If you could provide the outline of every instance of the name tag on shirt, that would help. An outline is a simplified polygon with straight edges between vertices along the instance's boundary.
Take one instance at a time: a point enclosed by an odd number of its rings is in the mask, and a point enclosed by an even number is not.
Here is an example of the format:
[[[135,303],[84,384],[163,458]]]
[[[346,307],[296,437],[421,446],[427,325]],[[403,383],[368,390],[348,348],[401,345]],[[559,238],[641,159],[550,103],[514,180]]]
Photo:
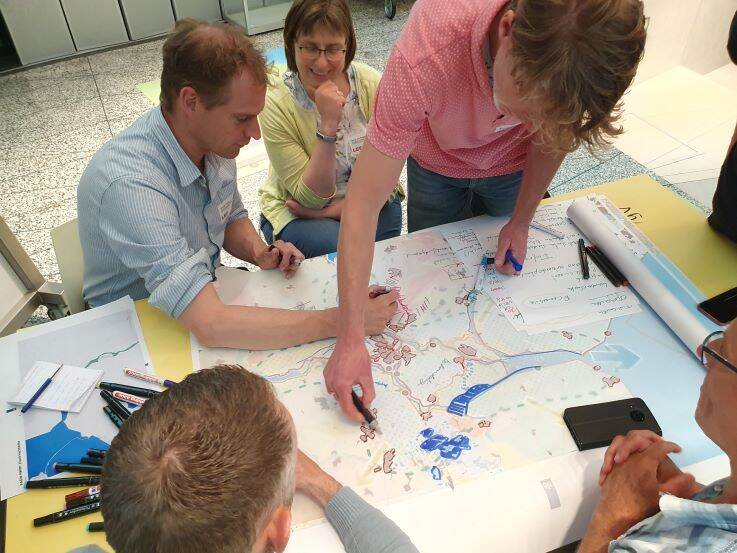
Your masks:
[[[351,153],[356,158],[361,151],[366,137],[365,133],[361,133],[363,134],[351,136],[349,141],[349,145]]]
[[[231,211],[232,201],[232,197],[226,199],[218,205],[218,212],[220,216],[221,223],[226,221],[229,216]]]

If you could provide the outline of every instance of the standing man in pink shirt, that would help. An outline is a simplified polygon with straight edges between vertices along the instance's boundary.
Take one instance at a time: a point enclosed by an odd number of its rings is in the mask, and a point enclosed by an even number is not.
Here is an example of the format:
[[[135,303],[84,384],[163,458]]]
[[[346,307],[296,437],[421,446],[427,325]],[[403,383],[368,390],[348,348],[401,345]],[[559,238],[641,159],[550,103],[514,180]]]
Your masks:
[[[515,270],[505,259],[508,251],[522,264],[526,255],[529,222],[566,153],[582,145],[597,147],[622,131],[617,125],[618,103],[633,78],[644,48],[646,32],[642,1],[627,0],[418,0],[391,54],[377,93],[376,105],[364,145],[349,182],[340,231],[338,257],[340,303],[338,341],[324,372],[327,389],[335,395],[345,413],[357,421],[362,419],[351,400],[351,386],[360,384],[366,406],[375,396],[369,356],[364,345],[363,322],[377,216],[395,186],[404,163],[408,159],[408,219],[410,232],[484,213],[512,218],[501,231],[495,263],[497,270],[510,274]]]

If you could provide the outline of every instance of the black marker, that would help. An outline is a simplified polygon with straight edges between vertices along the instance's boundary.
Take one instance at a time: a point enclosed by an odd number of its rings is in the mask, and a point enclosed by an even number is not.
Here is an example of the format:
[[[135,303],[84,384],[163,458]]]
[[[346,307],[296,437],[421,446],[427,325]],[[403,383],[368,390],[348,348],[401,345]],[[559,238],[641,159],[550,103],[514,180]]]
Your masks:
[[[603,251],[594,245],[592,245],[591,248],[596,251],[603,262],[609,269],[610,271],[621,284],[626,286],[629,284],[626,278],[616,266],[606,255]]]
[[[354,390],[351,391],[352,398],[354,405],[358,411],[362,414],[366,422],[370,429],[381,432],[378,425],[378,422],[372,412],[363,405],[362,400],[358,396]]]
[[[586,246],[586,251],[589,256],[609,281],[616,287],[621,286],[621,282],[617,280],[615,275],[604,262],[600,256],[600,252],[592,247]]]
[[[100,382],[98,386],[100,390],[106,390],[110,392],[118,391],[144,398],[152,398],[158,396],[161,392],[156,390],[109,382]]]
[[[97,474],[102,474],[102,466],[96,465],[90,465],[78,463],[65,463],[57,462],[52,465],[53,469],[59,472],[65,471],[72,472],[90,473]]]
[[[117,416],[112,410],[109,406],[103,406],[103,410],[105,413],[117,428],[121,427],[124,421]]]
[[[81,464],[95,465],[102,466],[104,461],[104,459],[99,458],[87,457],[83,457],[79,460]]]
[[[120,419],[124,421],[128,419],[132,414],[125,406],[112,396],[111,392],[103,389],[100,393],[101,398],[107,403],[110,408]]]
[[[96,512],[100,510],[100,503],[98,500],[97,502],[54,513],[37,518],[33,520],[33,525],[36,527],[59,522],[91,513]]]
[[[585,245],[584,239],[580,238],[578,242],[579,257],[582,274],[583,279],[589,279],[590,275]]]
[[[86,477],[51,478],[39,480],[26,481],[25,486],[28,489],[41,489],[65,487],[94,486],[100,484],[100,476],[88,476]]]
[[[87,525],[87,531],[90,532],[104,532],[104,522],[92,522]]]

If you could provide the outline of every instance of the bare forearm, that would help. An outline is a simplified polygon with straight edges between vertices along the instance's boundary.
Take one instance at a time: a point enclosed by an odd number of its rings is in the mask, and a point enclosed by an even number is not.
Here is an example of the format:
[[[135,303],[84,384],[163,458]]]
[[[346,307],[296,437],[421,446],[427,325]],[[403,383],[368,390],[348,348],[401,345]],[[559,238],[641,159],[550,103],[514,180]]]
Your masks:
[[[297,345],[335,336],[337,313],[336,308],[319,311],[306,311],[224,305],[219,311],[218,316],[212,317],[206,328],[193,329],[194,333],[203,344],[212,347],[222,347],[255,350],[278,349]]]
[[[358,159],[348,187],[348,193],[343,203],[338,248],[339,317],[338,324],[338,338],[346,342],[363,341],[364,315],[367,288],[373,257],[375,236],[379,211],[390,193],[403,165],[403,161],[392,159],[379,152],[367,141],[361,154]]]
[[[235,221],[226,227],[223,246],[226,251],[235,257],[247,262],[255,263],[256,255],[267,246],[261,238],[249,219],[244,218]]]
[[[373,257],[374,236],[377,223],[377,214],[361,206],[359,196],[348,197],[343,205],[343,217],[340,226],[338,248],[338,263],[339,301],[341,308],[339,315],[339,338],[363,341],[363,322],[367,288]]]
[[[330,198],[335,194],[336,184],[336,147],[334,143],[328,143],[318,139],[302,178],[304,184],[312,190],[317,195],[323,198]]]
[[[544,152],[539,145],[531,143],[528,149],[519,196],[512,216],[513,220],[529,225],[542,198],[549,186],[551,181],[561,164],[565,156],[561,154],[552,154]]]

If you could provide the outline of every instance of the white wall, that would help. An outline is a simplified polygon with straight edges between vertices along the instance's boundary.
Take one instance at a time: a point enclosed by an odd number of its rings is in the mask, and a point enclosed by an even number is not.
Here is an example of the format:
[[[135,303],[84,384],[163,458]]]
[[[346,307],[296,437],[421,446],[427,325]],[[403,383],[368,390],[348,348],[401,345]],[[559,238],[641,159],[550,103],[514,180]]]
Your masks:
[[[636,83],[645,80],[678,65],[684,65],[702,74],[718,68],[730,62],[726,49],[726,44],[731,20],[737,8],[737,0],[644,0],[646,15],[649,19],[648,34],[644,58],[639,67]]]

